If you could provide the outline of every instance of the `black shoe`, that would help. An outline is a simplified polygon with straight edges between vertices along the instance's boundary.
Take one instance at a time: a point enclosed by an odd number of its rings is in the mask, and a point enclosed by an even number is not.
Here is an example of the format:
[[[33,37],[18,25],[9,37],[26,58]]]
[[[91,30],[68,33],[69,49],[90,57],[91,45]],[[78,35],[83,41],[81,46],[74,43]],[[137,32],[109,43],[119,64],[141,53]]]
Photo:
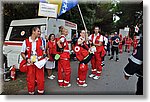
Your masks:
[[[110,54],[107,55],[110,56]]]
[[[113,60],[113,56],[112,58],[111,56],[109,60]]]
[[[117,57],[116,59],[117,63],[119,60]]]
[[[101,65],[102,67],[105,66],[105,63],[102,63]]]

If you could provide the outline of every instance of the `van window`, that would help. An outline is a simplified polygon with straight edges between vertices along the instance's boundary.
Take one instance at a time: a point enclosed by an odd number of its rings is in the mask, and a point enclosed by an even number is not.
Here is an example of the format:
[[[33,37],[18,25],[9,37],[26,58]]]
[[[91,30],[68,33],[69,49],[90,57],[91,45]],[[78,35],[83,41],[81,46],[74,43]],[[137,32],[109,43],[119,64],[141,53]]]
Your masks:
[[[30,32],[29,34],[30,28],[33,26],[14,26],[10,35],[10,39],[8,40],[13,41],[22,41],[29,37],[30,36]]]

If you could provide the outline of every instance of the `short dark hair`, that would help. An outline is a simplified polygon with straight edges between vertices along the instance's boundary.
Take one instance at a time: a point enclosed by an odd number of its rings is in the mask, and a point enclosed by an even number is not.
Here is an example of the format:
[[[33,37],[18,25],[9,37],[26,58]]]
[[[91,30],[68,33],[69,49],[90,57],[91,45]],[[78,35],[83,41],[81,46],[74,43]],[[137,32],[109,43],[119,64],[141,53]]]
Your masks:
[[[54,35],[55,38],[55,34],[50,34],[48,38],[48,40],[50,40],[52,35]]]
[[[40,29],[40,27],[38,26],[32,26],[30,29],[30,34],[31,36],[32,32],[36,30],[37,28]]]

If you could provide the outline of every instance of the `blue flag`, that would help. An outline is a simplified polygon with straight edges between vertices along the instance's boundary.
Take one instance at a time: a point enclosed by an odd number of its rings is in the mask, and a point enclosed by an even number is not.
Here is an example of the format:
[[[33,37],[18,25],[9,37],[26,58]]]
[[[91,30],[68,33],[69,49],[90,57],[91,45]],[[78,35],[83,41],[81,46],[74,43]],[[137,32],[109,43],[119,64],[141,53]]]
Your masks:
[[[59,14],[57,15],[59,16],[64,13],[68,11],[72,8],[76,6],[78,4],[78,0],[62,0],[62,6]]]
[[[76,6],[78,4],[78,0],[40,0],[40,2],[47,3],[54,4],[58,5],[58,16],[59,16],[64,13],[68,11],[72,8]]]

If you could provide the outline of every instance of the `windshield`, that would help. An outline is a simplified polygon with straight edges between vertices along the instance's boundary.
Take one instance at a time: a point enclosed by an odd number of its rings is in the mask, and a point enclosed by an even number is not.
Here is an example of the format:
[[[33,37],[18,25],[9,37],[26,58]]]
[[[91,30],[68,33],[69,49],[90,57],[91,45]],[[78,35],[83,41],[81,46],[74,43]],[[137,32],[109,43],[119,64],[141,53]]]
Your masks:
[[[30,28],[33,26],[14,26],[10,35],[10,39],[8,40],[13,41],[22,41],[29,37],[30,36],[30,32],[29,34]]]

